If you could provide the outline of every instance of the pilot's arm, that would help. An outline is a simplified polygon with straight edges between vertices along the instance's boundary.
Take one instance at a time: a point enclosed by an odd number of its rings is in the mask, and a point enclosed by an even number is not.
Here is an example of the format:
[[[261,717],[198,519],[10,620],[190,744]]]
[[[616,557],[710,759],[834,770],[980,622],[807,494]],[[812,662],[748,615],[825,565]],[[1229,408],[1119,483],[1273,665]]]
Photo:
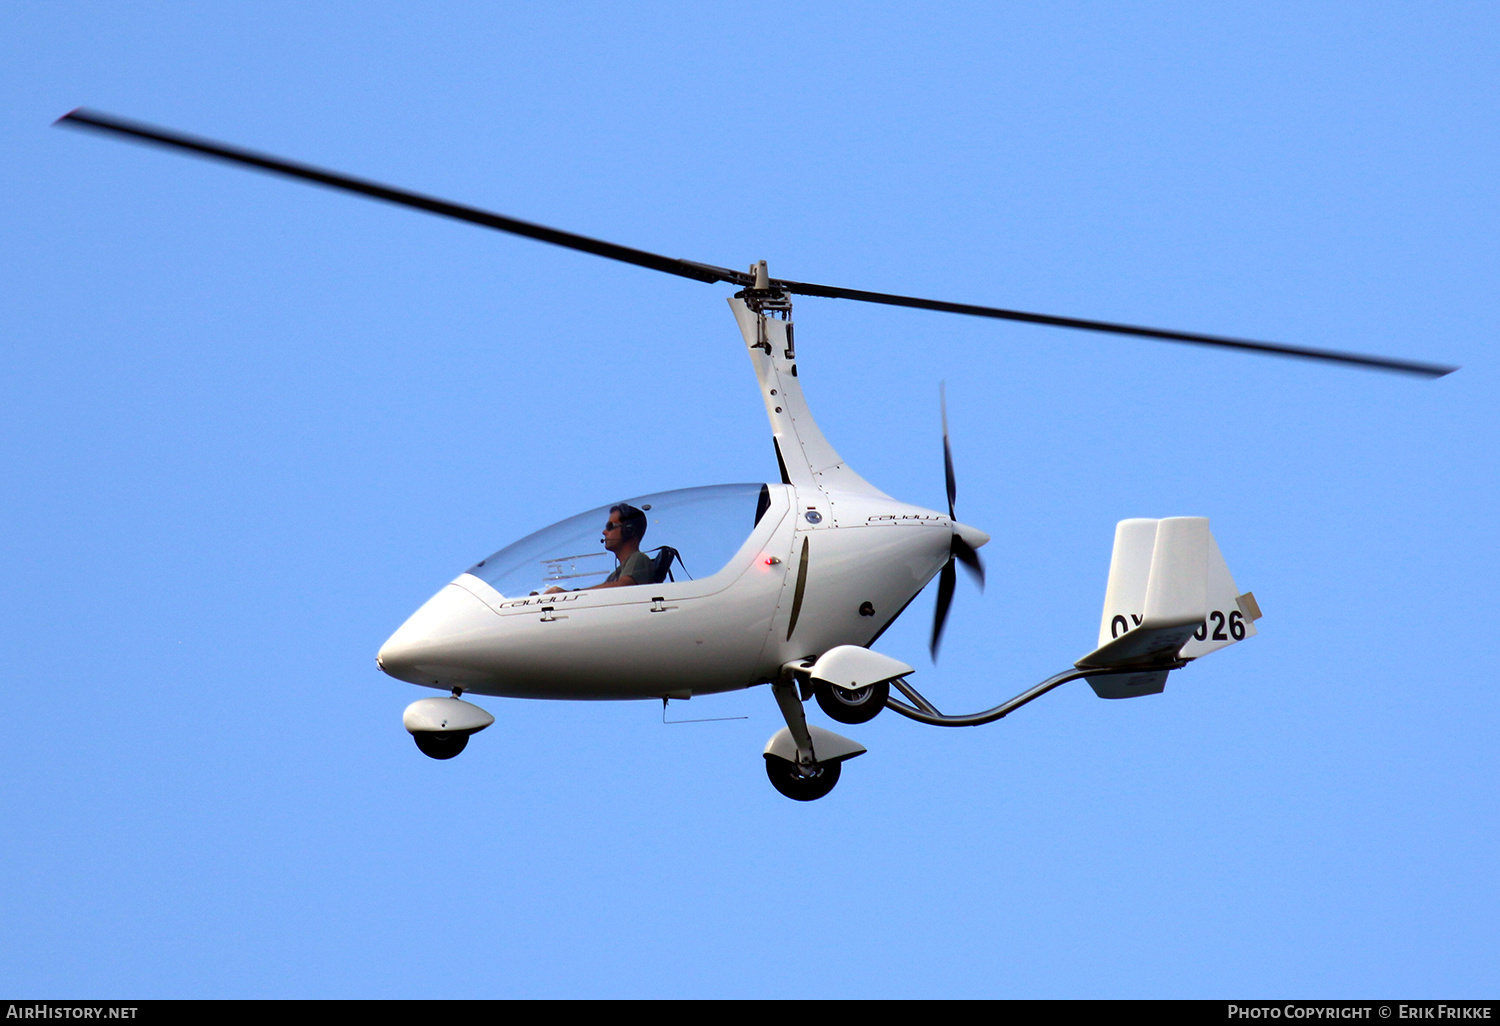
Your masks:
[[[637,551],[628,557],[605,582],[577,590],[593,590],[640,585],[650,583],[654,568],[654,561],[647,554]],[[555,586],[548,589],[546,593],[561,593],[564,589]]]
[[[609,579],[587,590],[638,585],[650,583],[654,568],[654,561],[645,553],[637,551],[625,559]]]

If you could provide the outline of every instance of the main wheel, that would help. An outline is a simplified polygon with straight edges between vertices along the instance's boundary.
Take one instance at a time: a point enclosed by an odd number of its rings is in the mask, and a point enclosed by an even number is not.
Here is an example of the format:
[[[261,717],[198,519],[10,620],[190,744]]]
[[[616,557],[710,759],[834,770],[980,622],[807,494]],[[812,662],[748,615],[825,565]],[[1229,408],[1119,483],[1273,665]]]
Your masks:
[[[819,764],[811,776],[801,776],[795,764],[775,756],[767,755],[765,761],[768,778],[779,793],[796,801],[812,801],[823,797],[831,791],[838,781],[842,764],[838,762]]]
[[[466,733],[459,734],[443,732],[419,731],[412,734],[417,747],[426,755],[434,759],[443,760],[450,759],[461,753],[467,745],[470,735]]]
[[[885,706],[890,690],[888,681],[855,690],[844,689],[821,680],[815,683],[815,693],[818,704],[826,714],[836,721],[847,724],[859,724],[873,719]]]

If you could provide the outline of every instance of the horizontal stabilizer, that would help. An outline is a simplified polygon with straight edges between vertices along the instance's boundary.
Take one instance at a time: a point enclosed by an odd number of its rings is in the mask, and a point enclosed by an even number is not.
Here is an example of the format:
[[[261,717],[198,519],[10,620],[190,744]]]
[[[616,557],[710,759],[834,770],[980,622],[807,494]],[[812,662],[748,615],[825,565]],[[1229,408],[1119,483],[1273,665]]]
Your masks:
[[[1104,675],[1086,678],[1098,697],[1110,699],[1128,698],[1160,693],[1164,690],[1168,674],[1167,670],[1158,670]]]
[[[1257,633],[1252,622],[1261,614],[1252,594],[1239,594],[1205,517],[1121,520],[1117,527],[1097,649],[1077,662],[1079,668],[1135,669],[1142,673],[1088,678],[1100,697],[1128,697],[1162,691],[1170,664],[1204,655]]]

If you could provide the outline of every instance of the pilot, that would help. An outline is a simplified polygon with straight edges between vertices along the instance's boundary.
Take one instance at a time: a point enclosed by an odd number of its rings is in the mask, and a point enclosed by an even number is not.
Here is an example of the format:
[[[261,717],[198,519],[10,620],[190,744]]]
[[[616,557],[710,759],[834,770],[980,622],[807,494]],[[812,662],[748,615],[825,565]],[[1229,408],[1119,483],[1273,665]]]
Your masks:
[[[602,540],[605,548],[616,556],[619,564],[602,583],[581,590],[592,590],[652,583],[654,560],[639,549],[647,526],[647,517],[643,511],[627,504],[621,503],[610,508],[608,521],[603,529]],[[565,590],[554,585],[545,591],[549,594]]]

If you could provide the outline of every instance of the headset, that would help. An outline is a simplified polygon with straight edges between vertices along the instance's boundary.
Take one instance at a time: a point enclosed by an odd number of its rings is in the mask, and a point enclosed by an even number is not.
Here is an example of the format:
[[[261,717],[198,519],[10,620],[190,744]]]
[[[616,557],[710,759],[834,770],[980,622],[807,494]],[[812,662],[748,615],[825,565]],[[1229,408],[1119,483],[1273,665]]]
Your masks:
[[[644,534],[647,526],[647,517],[643,511],[626,503],[621,503],[610,507],[610,514],[619,513],[622,540],[640,539]]]

